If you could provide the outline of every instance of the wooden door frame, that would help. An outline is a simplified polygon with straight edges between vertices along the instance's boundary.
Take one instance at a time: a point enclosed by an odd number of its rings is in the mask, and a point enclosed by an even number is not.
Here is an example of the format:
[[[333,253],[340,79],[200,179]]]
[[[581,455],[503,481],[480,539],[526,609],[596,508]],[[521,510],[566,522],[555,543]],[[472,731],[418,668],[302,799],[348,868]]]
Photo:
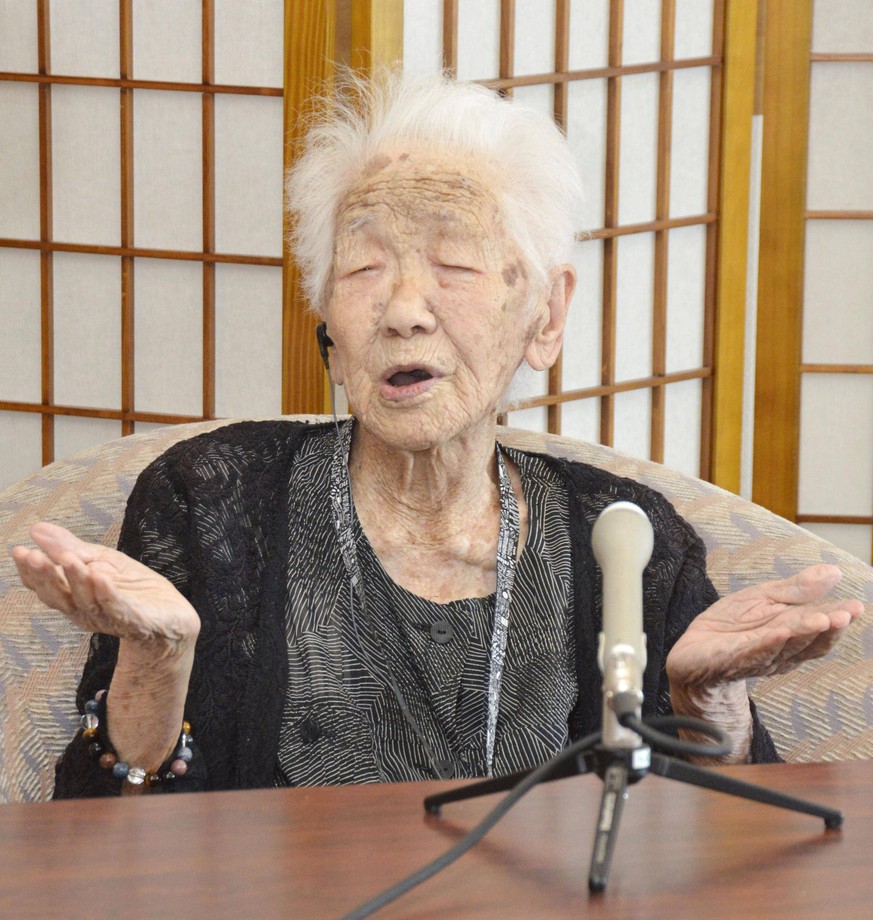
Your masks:
[[[796,520],[799,464],[800,376],[805,230],[804,216],[806,193],[812,14],[812,0],[768,0],[765,33],[763,111],[764,119],[759,263],[753,478],[753,500],[789,520]]]

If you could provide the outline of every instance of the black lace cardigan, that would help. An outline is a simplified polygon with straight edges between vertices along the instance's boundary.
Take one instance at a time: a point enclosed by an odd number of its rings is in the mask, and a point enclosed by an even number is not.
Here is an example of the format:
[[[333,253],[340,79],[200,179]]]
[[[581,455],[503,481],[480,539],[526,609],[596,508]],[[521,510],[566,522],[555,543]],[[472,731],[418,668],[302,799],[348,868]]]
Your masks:
[[[202,620],[185,712],[193,727],[197,753],[187,776],[174,785],[179,789],[226,789],[274,786],[278,743],[287,672],[283,563],[296,527],[288,514],[289,471],[301,443],[317,427],[292,421],[240,422],[176,444],[141,473],[129,499],[118,548],[167,577],[197,610]],[[662,495],[640,484],[584,464],[546,457],[567,482],[573,552],[577,702],[568,720],[572,740],[598,728],[601,716],[601,677],[596,660],[598,634],[601,628],[600,575],[590,547],[590,530],[600,510],[615,500],[632,500],[648,514],[655,532],[654,553],[644,575],[644,623],[647,635],[648,662],[644,682],[644,716],[671,712],[665,663],[668,652],[693,618],[718,598],[705,570],[705,550],[699,538]],[[117,794],[121,783],[94,763],[81,736],[74,738],[57,765],[55,798]],[[79,710],[101,688],[109,687],[117,655],[117,639],[95,634],[77,695]],[[774,745],[753,709],[754,723],[752,758],[755,762],[779,760]]]

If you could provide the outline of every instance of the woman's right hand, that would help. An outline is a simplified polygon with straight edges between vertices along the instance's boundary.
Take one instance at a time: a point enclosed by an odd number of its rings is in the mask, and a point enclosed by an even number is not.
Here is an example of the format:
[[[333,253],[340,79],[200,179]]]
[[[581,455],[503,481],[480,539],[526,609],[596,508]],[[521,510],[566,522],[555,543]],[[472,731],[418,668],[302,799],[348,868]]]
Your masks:
[[[44,522],[33,525],[31,535],[39,549],[16,546],[12,554],[23,584],[35,592],[46,605],[60,611],[82,630],[119,637],[120,642],[107,705],[111,740],[119,756],[129,763],[156,769],[170,754],[178,741],[200,622],[195,609],[166,578],[120,552],[104,546],[84,542],[62,527]],[[143,788],[124,785],[125,793]]]
[[[11,551],[22,583],[35,592],[42,602],[66,615],[74,624],[86,631],[116,636],[133,649],[146,653],[151,660],[179,656],[192,646],[199,632],[200,620],[193,607],[166,578],[120,552],[102,545],[86,543],[62,527],[41,521],[32,527],[31,536],[39,549],[17,546]]]

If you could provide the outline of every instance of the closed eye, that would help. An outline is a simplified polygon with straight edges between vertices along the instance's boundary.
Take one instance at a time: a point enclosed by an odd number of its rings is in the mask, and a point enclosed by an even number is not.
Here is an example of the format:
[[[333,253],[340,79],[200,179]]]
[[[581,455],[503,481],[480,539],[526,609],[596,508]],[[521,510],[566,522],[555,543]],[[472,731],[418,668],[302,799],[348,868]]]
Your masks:
[[[468,265],[455,264],[439,263],[439,267],[442,269],[451,271],[466,272],[478,273],[478,269]]]
[[[378,270],[381,266],[375,263],[370,263],[346,270],[340,277],[347,278],[357,276],[362,276],[374,271]]]

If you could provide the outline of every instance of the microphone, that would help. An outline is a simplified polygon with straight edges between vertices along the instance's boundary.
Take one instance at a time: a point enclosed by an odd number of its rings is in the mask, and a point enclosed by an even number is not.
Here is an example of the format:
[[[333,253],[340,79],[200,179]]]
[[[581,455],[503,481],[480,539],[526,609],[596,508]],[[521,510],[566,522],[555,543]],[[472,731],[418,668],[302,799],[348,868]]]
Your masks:
[[[607,506],[600,514],[592,529],[592,545],[595,557],[602,573],[602,614],[603,629],[599,637],[598,662],[603,675],[603,747],[625,749],[639,747],[643,742],[638,735],[618,724],[618,716],[630,711],[641,717],[643,675],[647,658],[642,612],[643,606],[642,576],[653,550],[653,529],[645,513],[635,503],[620,501]]]

